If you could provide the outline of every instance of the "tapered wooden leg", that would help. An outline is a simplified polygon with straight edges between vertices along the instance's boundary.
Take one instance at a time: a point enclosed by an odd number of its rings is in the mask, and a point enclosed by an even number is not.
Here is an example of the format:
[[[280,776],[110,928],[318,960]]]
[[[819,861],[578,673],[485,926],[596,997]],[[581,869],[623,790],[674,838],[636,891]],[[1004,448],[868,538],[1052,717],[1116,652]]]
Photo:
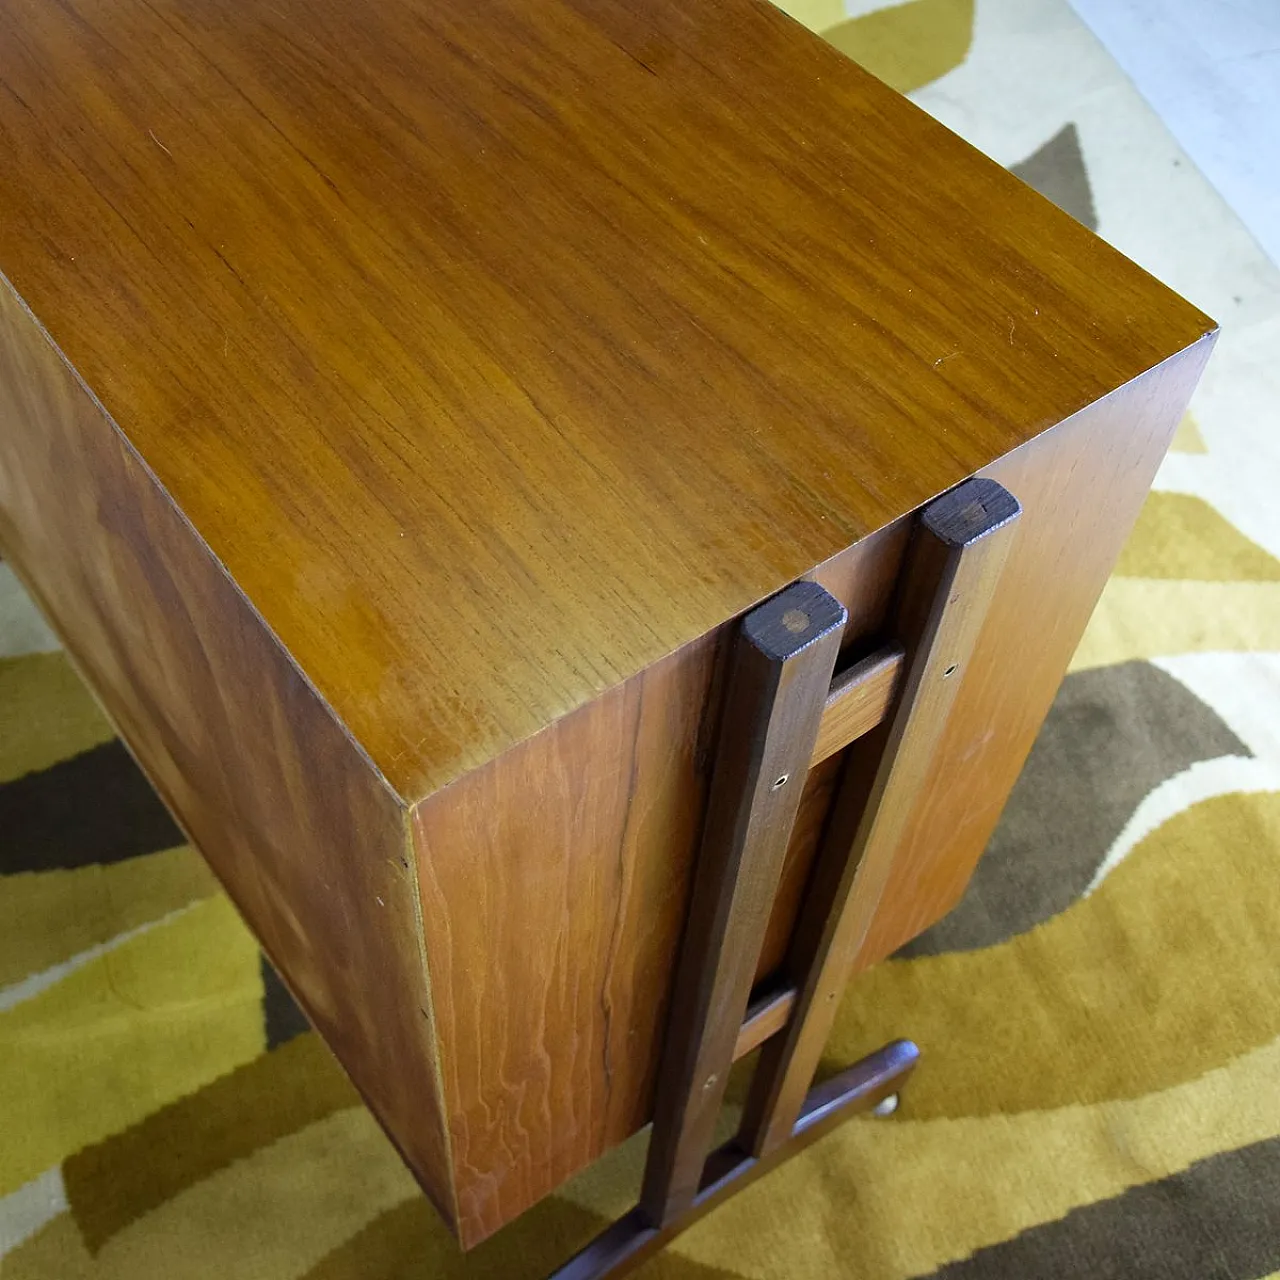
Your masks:
[[[837,795],[819,856],[813,889],[807,896],[787,966],[797,977],[797,1000],[785,1030],[764,1046],[744,1115],[741,1142],[758,1157],[787,1141],[801,1112],[855,957],[878,910],[893,853],[915,804],[987,612],[1020,509],[1016,500],[994,481],[978,479],[966,482],[926,508],[912,542],[896,608],[896,631],[907,651],[907,669],[869,797],[856,777],[848,773]]]

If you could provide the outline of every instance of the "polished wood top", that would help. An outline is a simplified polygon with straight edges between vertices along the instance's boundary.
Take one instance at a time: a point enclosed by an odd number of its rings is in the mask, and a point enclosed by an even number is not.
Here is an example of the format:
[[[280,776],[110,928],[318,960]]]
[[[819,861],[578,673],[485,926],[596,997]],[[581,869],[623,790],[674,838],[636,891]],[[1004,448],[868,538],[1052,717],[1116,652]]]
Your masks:
[[[755,0],[413,0],[0,0],[0,268],[352,736],[406,801],[432,792],[1195,341],[1211,321],[784,15]]]

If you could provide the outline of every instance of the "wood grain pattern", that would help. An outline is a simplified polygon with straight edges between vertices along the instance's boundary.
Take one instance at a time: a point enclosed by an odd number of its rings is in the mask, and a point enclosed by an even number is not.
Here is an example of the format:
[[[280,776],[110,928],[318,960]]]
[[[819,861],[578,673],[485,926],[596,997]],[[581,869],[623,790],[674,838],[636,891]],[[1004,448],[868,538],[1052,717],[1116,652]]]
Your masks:
[[[1045,649],[981,647],[992,714],[967,707],[948,741],[972,799],[946,789],[908,827],[889,891],[919,898],[872,928],[868,957],[952,902],[995,817],[1205,352],[1169,362],[1212,328],[1205,317],[783,15],[760,1],[392,0],[374,7],[282,0],[0,0],[0,270],[8,281],[0,367],[0,535],[161,791],[227,881],[251,922],[464,1242],[473,1244],[647,1120],[721,697],[722,645],[734,618],[802,576],[824,584],[850,609],[847,644],[869,644],[880,627],[911,513],[944,489],[993,464],[1044,507],[1013,574],[1046,628]],[[793,839],[762,961],[784,948],[813,845]],[[800,828],[816,832],[831,757],[810,778]],[[1068,565],[1061,545],[1086,527],[1092,537]]]
[[[425,939],[457,1170],[463,1238],[481,1239],[649,1121],[674,964],[684,919],[707,784],[697,749],[716,656],[715,639],[691,647],[558,723],[414,812],[415,838],[422,891]]]
[[[677,951],[686,913],[723,691],[716,677],[733,624],[679,651],[416,807],[412,819],[423,903],[424,937],[451,1129],[464,1239],[478,1241],[649,1121]],[[851,613],[841,641],[868,644],[888,605],[903,542],[893,527],[834,558],[813,574]],[[776,969],[785,951],[840,758],[834,756],[809,774],[757,976]]]
[[[824,834],[813,889],[809,893],[787,966],[797,983],[798,997],[790,1024],[763,1052],[744,1112],[740,1140],[755,1156],[763,1156],[790,1137],[813,1079],[854,961],[878,915],[903,831],[922,801],[922,791],[998,585],[1021,512],[1017,500],[992,479],[971,479],[926,507],[911,544],[894,615],[894,630],[907,654],[903,684],[883,740],[880,760],[868,792],[855,771],[841,784]]]
[[[834,597],[813,582],[799,582],[751,612],[741,623],[734,645],[704,827],[661,1062],[656,1104],[640,1202],[655,1225],[664,1226],[686,1213],[695,1199],[746,1011],[760,952],[848,615]]]
[[[898,848],[880,911],[854,964],[855,973],[888,955],[949,911],[960,900],[1051,703],[1068,663],[1143,501],[1213,346],[1209,338],[983,471],[1020,497],[1024,513],[985,626],[926,783],[924,802],[912,815]]]
[[[446,1219],[458,1216],[439,1080],[430,995],[420,957],[417,893],[405,812],[130,448],[47,341],[7,286],[0,280],[0,542],[152,782],[214,868],[313,1022],[324,1035]]]
[[[879,636],[883,629],[896,588],[899,573],[914,517],[907,515],[863,538],[853,546],[843,550],[804,576],[822,586],[844,605],[849,615],[842,641],[842,663],[848,660],[849,650],[866,650],[871,637]]]
[[[401,797],[418,801],[698,637],[1203,335],[1211,323],[1072,220],[762,0],[633,5],[620,0],[396,0],[374,6],[291,0],[0,0],[0,267],[281,642]]]
[[[901,645],[896,643],[879,650],[852,665],[834,679],[826,701],[810,767],[814,767],[875,727],[884,719],[892,703],[901,675],[904,655]]]

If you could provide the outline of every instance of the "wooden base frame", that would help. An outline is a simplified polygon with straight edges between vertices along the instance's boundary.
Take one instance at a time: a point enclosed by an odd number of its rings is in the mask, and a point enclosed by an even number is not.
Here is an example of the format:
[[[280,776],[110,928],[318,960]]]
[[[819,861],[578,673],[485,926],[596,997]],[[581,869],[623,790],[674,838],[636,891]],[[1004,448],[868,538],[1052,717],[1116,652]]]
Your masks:
[[[707,1160],[701,1186],[689,1210],[663,1228],[656,1228],[639,1205],[609,1227],[569,1262],[552,1274],[551,1280],[613,1280],[637,1266],[718,1205],[855,1114],[869,1110],[899,1090],[918,1061],[919,1051],[911,1041],[895,1041],[810,1091],[790,1139],[763,1158],[754,1157],[734,1139],[712,1152]]]
[[[909,549],[893,615],[894,641],[849,670],[833,676],[846,610],[818,584],[798,582],[746,616],[735,641],[699,860],[661,1067],[652,1134],[639,1204],[555,1273],[551,1280],[613,1280],[627,1272],[715,1206],[852,1114],[873,1107],[900,1088],[920,1056],[914,1043],[898,1040],[815,1088],[811,1085],[853,962],[876,916],[898,840],[916,804],[979,635],[1020,509],[1015,499],[995,481],[973,478],[936,500],[922,512]],[[786,966],[786,982],[750,1004],[752,984],[806,770],[884,721],[872,782],[850,762],[831,811]],[[737,1137],[714,1152],[710,1146],[730,1067],[737,1056],[763,1045]]]

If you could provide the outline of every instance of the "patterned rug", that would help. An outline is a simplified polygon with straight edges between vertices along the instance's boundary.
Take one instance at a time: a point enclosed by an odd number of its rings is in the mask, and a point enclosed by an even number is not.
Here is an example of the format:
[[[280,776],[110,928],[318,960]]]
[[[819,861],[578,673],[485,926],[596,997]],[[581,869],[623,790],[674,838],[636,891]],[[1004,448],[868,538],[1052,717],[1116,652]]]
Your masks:
[[[1280,277],[1062,0],[914,0],[896,5],[790,0],[792,12],[1219,318],[1225,334],[967,899],[947,921],[851,988],[828,1052],[837,1066],[899,1034],[916,1038],[926,1055],[894,1118],[851,1122],[699,1224],[641,1273],[652,1280],[962,1277],[1261,1277],[1280,1269],[1280,502]],[[464,1260],[192,851],[186,846],[5,568],[0,566],[0,1274],[4,1280],[391,1280],[402,1277],[514,1280],[541,1275],[631,1201],[643,1144],[628,1144]]]

